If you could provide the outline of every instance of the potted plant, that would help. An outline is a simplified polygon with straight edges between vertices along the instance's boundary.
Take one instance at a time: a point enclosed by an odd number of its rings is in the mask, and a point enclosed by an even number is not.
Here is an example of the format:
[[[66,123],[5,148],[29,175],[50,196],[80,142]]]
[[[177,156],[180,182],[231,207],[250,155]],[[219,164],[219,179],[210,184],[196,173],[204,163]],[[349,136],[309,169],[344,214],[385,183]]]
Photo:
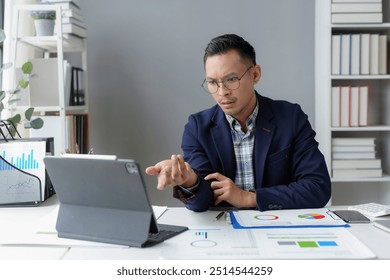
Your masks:
[[[36,32],[36,36],[52,36],[54,32],[55,21],[56,17],[56,12],[53,10],[35,10],[30,12],[30,16],[34,19],[34,23]]]
[[[10,107],[14,104],[20,99],[18,95],[21,94],[21,90],[27,88],[29,84],[29,79],[33,77],[32,71],[33,67],[32,63],[29,61],[24,63],[21,69],[22,70],[22,74],[18,81],[15,89],[6,91],[7,90],[0,90],[0,115],[6,104]],[[34,108],[30,107],[24,113],[24,119],[21,114],[17,113],[11,116],[8,120],[12,122],[16,128],[18,124],[23,124],[25,128],[30,128],[37,129],[42,128],[44,123],[41,118],[32,119]],[[0,42],[3,42],[5,38],[5,32],[0,28]],[[0,72],[12,66],[12,63],[8,63],[1,66]],[[11,135],[14,136],[16,132],[13,127],[10,127],[11,131]],[[8,99],[7,97],[8,92]]]

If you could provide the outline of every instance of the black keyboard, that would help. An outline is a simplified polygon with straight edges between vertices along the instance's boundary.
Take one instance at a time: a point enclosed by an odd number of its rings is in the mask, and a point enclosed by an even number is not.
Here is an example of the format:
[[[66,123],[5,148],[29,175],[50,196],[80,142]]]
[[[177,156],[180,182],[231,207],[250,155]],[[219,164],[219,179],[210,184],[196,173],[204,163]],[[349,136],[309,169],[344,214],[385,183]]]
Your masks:
[[[167,225],[163,225],[159,224],[159,231],[156,233],[149,233],[148,239],[144,245],[146,247],[152,246],[163,241],[175,236],[184,231],[188,229],[187,227],[177,226]]]
[[[148,240],[153,241],[162,241],[172,237],[178,234],[178,232],[176,231],[161,230],[157,233],[149,233],[149,235]]]

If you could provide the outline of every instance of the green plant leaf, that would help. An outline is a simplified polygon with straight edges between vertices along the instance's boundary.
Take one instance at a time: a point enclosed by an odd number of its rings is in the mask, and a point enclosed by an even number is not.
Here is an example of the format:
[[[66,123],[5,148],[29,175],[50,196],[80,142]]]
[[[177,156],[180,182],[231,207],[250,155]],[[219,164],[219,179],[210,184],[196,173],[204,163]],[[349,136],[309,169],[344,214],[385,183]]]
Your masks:
[[[13,137],[16,135],[16,131],[14,127],[12,126],[9,127],[10,133]]]
[[[24,89],[28,87],[29,83],[30,82],[24,79],[22,77],[19,81],[19,86]]]
[[[15,126],[20,123],[21,119],[21,115],[19,114],[17,114],[7,119],[10,121],[12,121]]]
[[[4,109],[4,105],[3,102],[0,102],[0,112]]]
[[[6,92],[2,90],[1,92],[0,90],[0,101],[1,101],[5,98]]]
[[[25,118],[29,121],[30,121],[34,111],[34,108],[31,107],[25,111]]]
[[[44,123],[44,122],[41,118],[37,118],[35,119],[30,121],[31,128],[35,129],[39,129],[43,127]]]
[[[9,105],[11,105],[21,100],[20,98],[12,98],[14,99],[9,99],[8,102]]]
[[[9,95],[14,95],[20,92],[20,89],[18,88],[12,91],[7,91],[11,94]]]
[[[31,74],[33,69],[33,64],[29,61],[25,62],[22,66],[22,69],[23,73],[29,75],[27,74]]]

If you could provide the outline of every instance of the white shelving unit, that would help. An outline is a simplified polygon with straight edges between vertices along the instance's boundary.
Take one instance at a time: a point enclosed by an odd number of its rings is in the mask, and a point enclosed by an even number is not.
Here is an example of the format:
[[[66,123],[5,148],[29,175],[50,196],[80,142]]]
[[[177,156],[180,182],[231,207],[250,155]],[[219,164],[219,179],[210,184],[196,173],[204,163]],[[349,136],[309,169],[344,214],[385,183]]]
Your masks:
[[[316,0],[315,21],[315,113],[315,127],[319,143],[326,160],[330,174],[332,174],[332,166],[331,141],[332,137],[375,137],[378,157],[382,159],[383,176],[376,178],[332,178],[332,204],[351,204],[372,201],[388,204],[390,203],[390,109],[390,73],[383,75],[331,75],[331,46],[332,34],[345,33],[376,33],[387,34],[389,41],[390,37],[389,8],[390,0],[383,0],[383,7],[384,23],[378,24],[331,24],[331,0]],[[348,85],[360,85],[358,84],[369,85],[370,89],[369,98],[369,118],[375,122],[365,127],[331,127],[331,86]]]
[[[71,53],[79,53],[81,56],[81,65],[86,77],[87,65],[86,39],[68,34],[63,34],[62,29],[62,14],[60,5],[14,5],[13,10],[10,50],[10,56],[12,61],[17,61],[18,49],[19,45],[23,45],[41,51],[44,58],[56,57],[58,69],[58,104],[47,106],[47,104],[41,104],[33,106],[35,114],[48,118],[49,122],[45,123],[43,130],[46,132],[40,133],[39,130],[34,131],[32,129],[29,134],[36,134],[47,137],[54,136],[55,150],[56,156],[68,148],[67,140],[70,132],[67,129],[66,116],[78,114],[83,115],[88,114],[88,87],[86,79],[84,79],[85,101],[85,105],[71,106],[67,105],[68,100],[65,100],[64,61],[64,54]],[[21,17],[35,10],[55,10],[56,14],[56,33],[52,36],[39,36],[20,34],[20,23]],[[24,110],[31,106],[17,106],[8,110]],[[11,85],[15,85],[15,75],[12,75],[12,80]]]

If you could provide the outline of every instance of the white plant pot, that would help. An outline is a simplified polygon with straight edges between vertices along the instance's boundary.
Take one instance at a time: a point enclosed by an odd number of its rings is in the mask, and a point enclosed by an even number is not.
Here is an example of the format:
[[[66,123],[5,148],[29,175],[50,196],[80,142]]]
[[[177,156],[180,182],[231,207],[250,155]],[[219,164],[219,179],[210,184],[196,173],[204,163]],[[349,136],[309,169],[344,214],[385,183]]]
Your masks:
[[[35,19],[34,21],[36,33],[36,36],[52,36],[54,33],[54,29],[55,21],[50,19]]]

